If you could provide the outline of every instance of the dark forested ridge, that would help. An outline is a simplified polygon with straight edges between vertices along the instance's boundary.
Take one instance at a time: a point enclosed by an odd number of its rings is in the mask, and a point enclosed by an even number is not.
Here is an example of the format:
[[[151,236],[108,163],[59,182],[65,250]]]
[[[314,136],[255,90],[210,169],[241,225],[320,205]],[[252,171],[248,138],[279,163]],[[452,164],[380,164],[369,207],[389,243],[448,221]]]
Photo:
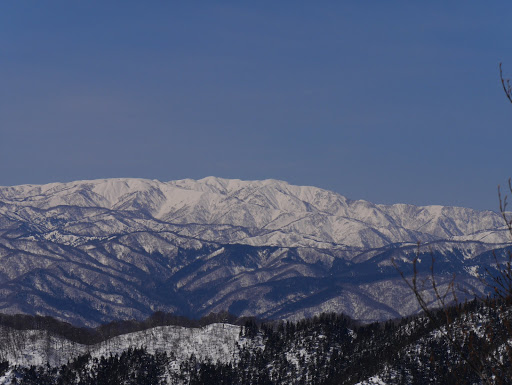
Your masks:
[[[81,355],[60,366],[45,365],[24,367],[4,361],[0,366],[0,372],[18,384],[356,384],[374,377],[386,384],[480,384],[482,380],[467,362],[472,357],[488,363],[487,370],[499,375],[501,369],[494,366],[491,358],[499,354],[506,367],[510,367],[504,343],[508,336],[510,303],[494,300],[474,301],[437,312],[433,319],[422,315],[387,322],[359,325],[343,315],[325,314],[296,322],[258,322],[252,319],[241,321],[237,356],[227,363],[193,355],[178,360],[178,352],[158,351],[151,353],[143,346],[133,346],[120,353],[93,357],[89,354]],[[443,337],[442,329],[446,329],[447,310],[452,316],[451,326],[459,335],[460,349]],[[159,313],[145,322],[146,327],[159,318],[160,323],[170,322],[171,316]],[[493,325],[493,331],[481,330],[481,325]],[[216,315],[212,321],[218,321],[223,317]],[[53,322],[45,318],[47,326]],[[203,321],[193,321],[199,326]],[[7,318],[1,317],[4,324]]]
[[[228,313],[213,313],[205,317],[198,319],[194,319],[158,311],[154,313],[146,319],[141,321],[133,320],[127,320],[115,321],[93,328],[76,326],[59,320],[49,316],[35,316],[23,314],[18,314],[12,315],[0,313],[0,327],[6,327],[15,330],[37,330],[46,331],[74,342],[81,344],[90,345],[99,343],[120,335],[141,331],[160,326],[167,326],[171,325],[192,328],[199,328],[214,323],[222,322],[237,325],[241,325],[251,318],[245,317],[237,317]]]

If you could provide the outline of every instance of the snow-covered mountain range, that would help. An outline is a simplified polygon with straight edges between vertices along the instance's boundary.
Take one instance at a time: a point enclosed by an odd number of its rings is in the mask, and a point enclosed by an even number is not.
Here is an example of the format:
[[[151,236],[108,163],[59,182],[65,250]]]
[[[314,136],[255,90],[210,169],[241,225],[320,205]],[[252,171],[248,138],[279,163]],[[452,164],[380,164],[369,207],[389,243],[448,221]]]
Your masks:
[[[511,241],[500,215],[494,212],[442,206],[382,205],[348,199],[336,193],[313,187],[295,186],[278,180],[246,181],[210,177],[195,181],[189,179],[167,182],[139,179],[114,179],[0,187],[0,312],[45,314],[75,323],[89,325],[121,318],[142,318],[157,310],[195,316],[227,310],[236,314],[276,318],[295,318],[323,311],[343,312],[357,319],[374,320],[403,316],[416,310],[415,300],[391,263],[392,256],[405,271],[417,251],[416,243],[421,242],[426,257],[423,265],[427,268],[430,252],[436,256],[441,271],[455,272],[463,285],[478,293],[481,289],[475,276],[493,262],[490,250],[503,250]]]
[[[333,192],[309,186],[294,186],[278,180],[246,181],[208,177],[197,181],[188,179],[168,182],[138,179],[112,179],[41,185],[26,185],[0,188],[1,212],[5,217],[33,222],[47,237],[65,235],[63,229],[73,233],[89,210],[62,213],[66,208],[96,209],[93,222],[100,235],[122,231],[127,227],[115,219],[115,213],[129,213],[138,220],[139,225],[131,229],[147,227],[153,230],[168,230],[168,225],[181,226],[195,226],[192,231],[181,231],[182,235],[213,242],[246,244],[256,246],[307,247],[348,247],[374,248],[398,242],[430,241],[435,239],[472,240],[496,243],[509,240],[495,230],[503,225],[502,218],[494,212],[486,211],[482,212],[458,207],[428,206],[420,207],[402,204],[378,205],[363,200],[353,201]],[[44,210],[45,215],[37,218],[37,210]]]

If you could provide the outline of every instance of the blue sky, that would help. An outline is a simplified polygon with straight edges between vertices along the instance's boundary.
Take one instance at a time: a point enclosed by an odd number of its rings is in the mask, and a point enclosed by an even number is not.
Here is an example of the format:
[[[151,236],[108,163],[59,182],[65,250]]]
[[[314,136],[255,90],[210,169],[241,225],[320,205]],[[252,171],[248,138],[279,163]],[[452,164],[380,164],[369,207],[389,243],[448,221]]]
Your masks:
[[[215,176],[245,179],[275,178],[301,185],[313,185],[333,190],[353,199],[365,199],[378,203],[400,203],[457,205],[497,210],[496,186],[511,177],[512,105],[506,100],[498,80],[499,61],[512,78],[512,42],[509,26],[512,5],[511,1],[427,1],[245,2],[101,1],[11,1],[0,4],[0,186],[111,177],[137,177],[164,180]]]

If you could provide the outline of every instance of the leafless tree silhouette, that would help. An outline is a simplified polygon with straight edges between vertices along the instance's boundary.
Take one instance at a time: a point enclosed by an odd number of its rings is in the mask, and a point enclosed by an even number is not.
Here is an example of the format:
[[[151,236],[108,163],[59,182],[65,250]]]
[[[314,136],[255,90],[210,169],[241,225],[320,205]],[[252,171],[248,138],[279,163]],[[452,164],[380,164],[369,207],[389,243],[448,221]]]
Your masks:
[[[508,250],[506,262],[499,259],[497,253],[493,253],[495,268],[494,272],[486,268],[486,274],[479,278],[493,295],[481,300],[494,316],[483,321],[475,319],[475,315],[468,311],[458,301],[455,288],[455,277],[441,290],[438,277],[434,274],[435,259],[432,252],[430,275],[421,279],[417,269],[418,256],[413,261],[413,267],[412,278],[408,279],[404,273],[393,260],[395,267],[414,294],[419,305],[423,312],[437,327],[443,337],[454,350],[484,384],[512,384],[512,251]],[[509,193],[512,197],[512,180],[508,179],[507,193],[503,194],[502,189],[498,186],[499,208],[512,242],[512,213],[507,210]],[[503,76],[502,62],[499,66],[500,80],[507,99],[512,103],[512,85],[510,79]],[[476,345],[474,327],[478,323],[483,333],[483,337]],[[430,301],[433,295],[435,301]]]

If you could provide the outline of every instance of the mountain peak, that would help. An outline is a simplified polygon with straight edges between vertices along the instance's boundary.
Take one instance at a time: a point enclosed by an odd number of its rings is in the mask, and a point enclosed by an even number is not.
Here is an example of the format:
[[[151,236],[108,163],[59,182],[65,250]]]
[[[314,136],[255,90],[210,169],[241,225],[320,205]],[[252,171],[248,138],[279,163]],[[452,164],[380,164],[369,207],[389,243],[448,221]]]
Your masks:
[[[239,242],[257,245],[303,246],[321,247],[328,244],[358,247],[379,247],[396,242],[412,242],[439,239],[482,239],[479,234],[486,234],[487,241],[495,241],[504,238],[504,234],[500,235],[496,231],[502,224],[501,217],[495,213],[441,206],[379,205],[366,201],[351,201],[339,194],[311,186],[295,186],[283,181],[273,179],[248,181],[210,176],[197,180],[187,179],[165,182],[154,180],[134,178],[118,178],[7,187],[0,187],[0,202],[13,205],[10,210],[19,211],[23,206],[46,210],[61,206],[85,207],[90,208],[99,207],[135,213],[141,211],[154,218],[169,223],[226,226],[245,230],[237,235],[228,237],[229,242]],[[211,235],[203,239],[217,242],[223,238]]]
[[[405,304],[396,302],[394,294],[384,300],[374,298],[376,293],[387,291],[388,272],[398,279],[385,250],[396,250],[396,256],[403,259],[417,241],[447,250],[460,260],[470,259],[475,250],[486,251],[509,242],[507,231],[500,231],[503,219],[496,213],[440,206],[378,205],[365,201],[351,201],[339,194],[311,186],[296,186],[273,179],[253,181],[207,177],[199,180],[187,179],[166,182],[133,178],[119,178],[34,185],[0,187],[0,286],[5,293],[4,311],[14,312],[39,312],[43,309],[53,315],[69,314],[75,320],[86,322],[145,316],[156,309],[204,314],[227,310],[266,317],[271,315],[308,314],[310,306],[315,311],[344,311],[360,319],[375,319],[399,314]],[[90,311],[88,318],[76,311],[76,298]],[[375,300],[388,302],[385,309],[371,310]],[[361,275],[360,285],[354,289],[354,277]],[[368,276],[380,278],[366,286]],[[346,281],[347,285],[340,291],[339,283]],[[310,282],[316,282],[314,297]]]

